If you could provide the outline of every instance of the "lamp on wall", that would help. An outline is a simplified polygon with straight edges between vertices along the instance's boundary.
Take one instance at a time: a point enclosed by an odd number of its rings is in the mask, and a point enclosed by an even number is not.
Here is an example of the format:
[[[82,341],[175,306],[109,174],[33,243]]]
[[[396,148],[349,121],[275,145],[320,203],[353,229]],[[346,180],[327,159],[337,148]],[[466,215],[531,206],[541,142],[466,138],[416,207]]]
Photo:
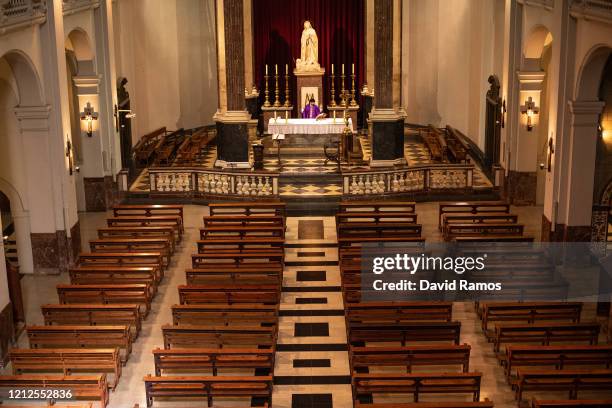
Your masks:
[[[119,130],[120,122],[119,118],[119,114],[122,113],[126,113],[125,118],[128,119],[132,119],[136,117],[136,113],[135,113],[128,109],[127,110],[123,109],[119,109],[117,105],[115,103],[114,108],[115,126],[117,133]]]
[[[530,95],[525,102],[525,104],[520,107],[521,113],[527,116],[527,131],[533,131],[533,124],[534,120],[533,119],[534,115],[539,114],[539,106],[538,108]]]
[[[94,111],[94,109],[90,102],[87,103],[80,117],[82,121],[85,121],[87,130],[86,132],[88,137],[92,137],[93,133],[93,121],[98,119],[98,113]]]

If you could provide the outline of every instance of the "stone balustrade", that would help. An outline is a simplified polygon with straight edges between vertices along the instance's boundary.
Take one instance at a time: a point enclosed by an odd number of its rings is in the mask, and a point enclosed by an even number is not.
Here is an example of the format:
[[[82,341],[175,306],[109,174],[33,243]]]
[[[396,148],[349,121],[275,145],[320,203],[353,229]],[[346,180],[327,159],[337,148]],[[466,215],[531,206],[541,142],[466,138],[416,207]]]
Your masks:
[[[0,0],[0,34],[2,34],[29,26],[44,23],[46,19],[46,0]]]
[[[590,19],[608,23],[612,23],[612,0],[572,0],[571,8],[571,12],[574,17]]]

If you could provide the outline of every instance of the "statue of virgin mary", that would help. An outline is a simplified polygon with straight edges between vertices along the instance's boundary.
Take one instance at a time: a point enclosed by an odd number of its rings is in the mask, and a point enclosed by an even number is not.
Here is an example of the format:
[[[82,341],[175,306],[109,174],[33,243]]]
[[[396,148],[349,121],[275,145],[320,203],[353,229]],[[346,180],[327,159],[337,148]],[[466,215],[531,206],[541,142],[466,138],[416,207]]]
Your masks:
[[[301,58],[296,60],[296,69],[304,71],[315,71],[320,70],[320,65],[318,62],[318,38],[316,32],[308,20],[304,22],[304,27],[301,38]]]

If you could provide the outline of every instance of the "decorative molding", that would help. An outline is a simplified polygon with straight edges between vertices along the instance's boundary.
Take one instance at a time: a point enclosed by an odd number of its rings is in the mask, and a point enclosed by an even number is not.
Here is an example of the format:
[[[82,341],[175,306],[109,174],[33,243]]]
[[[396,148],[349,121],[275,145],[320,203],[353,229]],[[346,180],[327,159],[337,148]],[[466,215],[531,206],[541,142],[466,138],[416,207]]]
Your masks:
[[[31,26],[43,24],[46,20],[46,0],[0,0],[0,35]]]
[[[518,2],[524,5],[529,6],[543,8],[549,11],[553,10],[554,8],[555,0],[519,0]]]
[[[50,105],[42,105],[44,106],[20,107],[14,108],[14,112],[19,122],[21,131],[31,131],[44,132],[49,131],[49,116],[51,109]]]
[[[612,22],[612,0],[572,0],[570,13],[573,17],[588,20],[592,20],[604,23],[611,24]]]
[[[251,116],[247,110],[241,111],[243,110],[237,111],[225,111],[223,112],[219,110],[214,114],[213,119],[215,122],[226,123],[238,123],[242,124],[247,123],[251,120]]]
[[[94,9],[99,7],[99,0],[63,0],[63,15],[65,16],[75,14],[84,11]]]

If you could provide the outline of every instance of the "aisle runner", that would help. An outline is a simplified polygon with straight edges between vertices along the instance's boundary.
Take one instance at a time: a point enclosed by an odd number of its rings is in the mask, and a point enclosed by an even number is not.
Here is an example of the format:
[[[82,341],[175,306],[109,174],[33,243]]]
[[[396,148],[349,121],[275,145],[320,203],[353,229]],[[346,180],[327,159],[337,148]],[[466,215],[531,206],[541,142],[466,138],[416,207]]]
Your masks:
[[[280,309],[279,330],[274,377],[275,384],[273,398],[274,408],[351,408],[352,404],[347,342],[338,258],[334,217],[289,217],[287,221],[287,232],[285,250],[285,266]]]

